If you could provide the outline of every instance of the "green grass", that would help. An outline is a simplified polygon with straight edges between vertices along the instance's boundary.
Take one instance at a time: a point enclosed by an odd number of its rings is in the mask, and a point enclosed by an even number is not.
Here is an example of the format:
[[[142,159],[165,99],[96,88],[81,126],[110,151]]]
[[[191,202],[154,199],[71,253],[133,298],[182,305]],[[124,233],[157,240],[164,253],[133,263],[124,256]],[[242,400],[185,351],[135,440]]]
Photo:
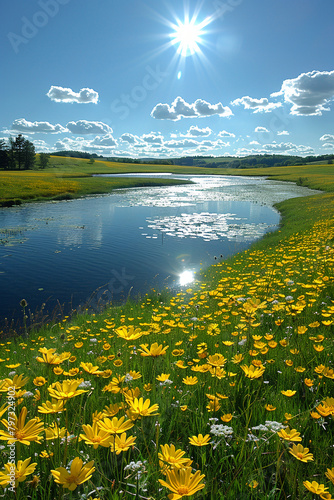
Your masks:
[[[291,181],[304,186],[325,191],[334,191],[333,165],[309,165],[248,169],[232,169],[193,167],[170,165],[141,165],[102,161],[98,160],[92,165],[85,159],[79,159],[64,157],[51,157],[49,166],[45,170],[23,171],[0,171],[0,206],[9,206],[26,202],[58,199],[69,199],[94,194],[111,193],[114,189],[155,185],[166,185],[186,182],[169,179],[145,178],[118,178],[114,179],[93,177],[94,174],[151,173],[161,173],[165,172],[194,175],[225,175],[266,176],[273,179]]]
[[[167,481],[159,455],[162,445],[173,445],[191,461],[192,474],[198,471],[206,476],[200,481],[206,486],[190,497],[196,499],[304,499],[321,498],[308,490],[304,483],[315,481],[328,489],[327,499],[334,495],[334,486],[325,473],[334,479],[333,463],[334,376],[332,358],[333,348],[334,282],[334,195],[329,192],[320,195],[291,199],[277,205],[283,216],[280,230],[267,235],[248,250],[203,271],[196,286],[171,296],[167,290],[153,291],[138,302],[131,302],[119,307],[109,307],[100,314],[84,314],[45,326],[40,330],[28,329],[27,336],[4,337],[0,347],[0,408],[3,412],[0,431],[4,448],[0,450],[1,463],[7,463],[10,451],[5,437],[9,388],[16,384],[15,415],[19,415],[23,407],[28,408],[27,422],[39,417],[47,429],[57,417],[59,427],[71,437],[67,440],[56,438],[15,445],[16,461],[31,458],[36,468],[18,487],[15,494],[7,491],[4,497],[21,499],[78,498],[124,499],[135,498],[163,500],[172,492],[158,481]],[[92,425],[94,419],[107,424],[115,411],[117,418],[133,419],[133,426],[125,434],[136,441],[117,456],[110,446],[95,448],[79,438],[84,435],[84,425]],[[55,483],[51,471],[69,463],[77,456],[86,463],[94,459],[95,470],[89,480],[77,486],[73,493]],[[65,403],[66,410],[53,415],[39,413],[38,407],[51,399],[52,383],[78,379],[85,379],[87,392],[75,395]],[[294,444],[277,435],[277,428],[288,426],[300,435],[300,444],[312,454],[312,460],[304,462],[291,453]],[[149,408],[157,404],[156,410],[137,419],[131,409],[135,396],[149,400]],[[62,356],[55,365],[37,361],[41,348],[54,349]],[[331,189],[331,175],[321,167],[312,178],[313,184]],[[208,434],[209,443],[200,447],[190,443],[189,437]],[[312,172],[289,168],[283,175],[311,176]],[[155,357],[142,356],[155,342],[158,346]],[[259,377],[252,379],[246,376],[250,366],[257,368]],[[21,387],[12,372],[29,378]],[[196,377],[194,385],[186,385],[187,377]],[[40,478],[29,484],[34,474]],[[98,368],[89,370],[88,362]]]

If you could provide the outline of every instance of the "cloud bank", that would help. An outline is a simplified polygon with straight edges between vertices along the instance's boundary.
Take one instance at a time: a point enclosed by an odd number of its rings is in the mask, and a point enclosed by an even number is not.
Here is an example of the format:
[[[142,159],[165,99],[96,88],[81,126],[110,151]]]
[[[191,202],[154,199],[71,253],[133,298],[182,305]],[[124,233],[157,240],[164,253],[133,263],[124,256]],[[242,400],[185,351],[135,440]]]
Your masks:
[[[151,116],[156,119],[177,121],[183,118],[189,118],[206,117],[216,115],[223,117],[229,117],[233,115],[231,109],[227,106],[224,107],[221,102],[213,105],[201,99],[198,99],[192,104],[187,103],[184,99],[179,96],[175,99],[171,105],[160,103],[155,106],[151,112]]]
[[[281,107],[283,103],[277,102],[279,103],[270,103],[267,98],[262,98],[258,99],[247,96],[243,96],[242,98],[238,98],[231,102],[231,105],[235,106],[242,105],[244,106],[244,109],[248,109],[253,110],[253,113],[264,112],[266,113],[271,112],[275,109]]]
[[[35,133],[50,133],[55,134],[60,133],[67,132],[67,129],[63,127],[59,124],[53,125],[48,122],[31,122],[23,118],[17,119],[12,122],[11,130],[17,132],[30,134]]]

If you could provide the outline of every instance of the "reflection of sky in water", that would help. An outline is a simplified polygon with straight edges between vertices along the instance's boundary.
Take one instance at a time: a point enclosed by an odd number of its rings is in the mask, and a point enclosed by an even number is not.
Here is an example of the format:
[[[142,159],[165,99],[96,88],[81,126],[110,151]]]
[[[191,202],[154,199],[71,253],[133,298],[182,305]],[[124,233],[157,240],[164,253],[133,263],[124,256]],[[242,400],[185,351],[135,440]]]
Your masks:
[[[156,217],[152,220],[148,219],[148,228],[166,233],[167,235],[182,238],[188,237],[191,238],[200,238],[206,241],[217,240],[224,237],[230,240],[243,241],[251,240],[260,236],[271,226],[264,223],[253,224],[253,223],[239,222],[243,220],[233,214],[204,213],[195,213],[189,214],[183,213],[179,216]]]

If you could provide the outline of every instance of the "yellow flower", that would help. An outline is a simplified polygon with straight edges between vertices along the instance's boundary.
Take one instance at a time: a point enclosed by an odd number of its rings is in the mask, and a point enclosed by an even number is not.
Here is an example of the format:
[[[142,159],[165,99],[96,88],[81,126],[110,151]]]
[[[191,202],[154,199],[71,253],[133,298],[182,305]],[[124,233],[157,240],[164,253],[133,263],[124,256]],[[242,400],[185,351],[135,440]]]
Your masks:
[[[73,492],[76,489],[78,485],[83,483],[90,479],[95,469],[93,466],[94,460],[87,463],[88,464],[83,465],[83,461],[77,456],[72,462],[71,467],[69,472],[63,467],[59,467],[56,469],[51,471],[56,483],[63,485],[63,488],[66,488]]]
[[[46,450],[43,450],[39,455],[40,457],[45,458],[50,458],[55,454],[52,452],[48,453]]]
[[[43,363],[47,364],[51,366],[54,365],[58,365],[70,357],[71,353],[64,353],[60,355],[57,354],[55,348],[48,349],[44,348],[40,348],[38,351],[42,353],[42,357],[36,357],[36,360],[42,363]]]
[[[266,410],[269,411],[275,411],[276,409],[277,408],[269,404],[266,404],[265,407]]]
[[[120,405],[119,403],[115,403],[108,406],[105,406],[104,411],[103,409],[104,416],[108,417],[112,417],[116,415],[120,410]]]
[[[300,433],[295,430],[297,429],[291,429],[291,431],[289,427],[285,428],[287,429],[283,429],[277,432],[278,436],[287,441],[298,441],[298,442],[302,441],[302,438],[300,437]]]
[[[0,485],[4,488],[8,486],[12,482],[14,478],[13,472],[15,471],[15,489],[18,485],[18,483],[25,481],[28,475],[32,474],[35,470],[37,463],[30,463],[31,459],[30,457],[23,461],[19,460],[16,466],[11,463],[4,464],[5,472],[0,471]]]
[[[0,382],[0,392],[8,392],[8,388],[11,387],[15,387],[15,392],[22,388],[29,380],[29,377],[25,377],[21,374],[22,375],[16,375],[12,378],[14,379],[7,378],[1,381]]]
[[[124,416],[120,418],[114,417],[112,419],[106,418],[104,418],[102,422],[97,422],[99,428],[106,432],[110,434],[115,434],[122,433],[128,430],[133,427],[134,423],[130,420],[125,420]]]
[[[64,376],[76,376],[79,372],[80,371],[79,368],[72,368],[67,372],[63,371]]]
[[[241,362],[244,358],[245,357],[241,354],[237,354],[233,356],[231,360],[234,364],[237,364]]]
[[[247,483],[248,486],[253,489],[257,488],[257,487],[259,483],[255,480],[253,480],[249,483]]]
[[[111,381],[108,385],[103,388],[103,392],[107,391],[116,394],[120,392],[124,389],[123,387],[123,383],[125,379],[125,376],[123,376],[117,375],[117,377],[113,377]]]
[[[180,449],[176,449],[173,444],[170,445],[166,444],[164,445],[160,445],[161,453],[158,453],[158,457],[161,462],[160,467],[163,468],[167,465],[171,468],[181,468],[186,467],[191,465],[192,461],[184,456],[185,452]],[[170,470],[169,468],[164,470]]]
[[[305,377],[304,382],[307,387],[312,387],[313,385],[313,380],[306,378]]]
[[[111,451],[113,452],[115,451],[117,455],[124,451],[126,451],[135,444],[136,437],[131,436],[127,438],[126,434],[125,432],[120,435],[120,436],[116,435],[113,437],[111,437],[111,441],[110,445],[111,447]]]
[[[198,378],[195,376],[188,376],[184,378],[183,378],[182,382],[186,385],[196,385],[198,382]]]
[[[184,496],[192,496],[198,491],[204,488],[205,484],[201,482],[205,475],[198,470],[195,474],[192,474],[192,471],[190,467],[185,468],[175,468],[167,472],[166,477],[166,481],[159,479],[160,484],[172,491],[173,495],[168,495],[171,500],[178,500]]]
[[[107,432],[99,427],[97,422],[93,422],[93,426],[87,425],[82,425],[83,431],[84,429],[84,434],[80,434],[80,440],[86,441],[84,442],[89,445],[93,445],[94,449],[96,449],[100,446],[105,447],[109,447],[111,443],[112,437],[109,432]]]
[[[204,446],[210,443],[210,438],[209,434],[207,434],[204,436],[201,434],[197,435],[199,436],[193,436],[189,438],[190,445],[191,444],[195,446]]]
[[[123,365],[123,361],[121,359],[117,359],[113,361],[113,365],[116,367],[119,367]]]
[[[45,429],[46,437],[45,439],[47,440],[51,440],[62,438],[64,438],[67,432],[65,427],[61,428],[58,427],[57,423],[52,423],[51,426]]]
[[[296,390],[292,391],[294,390],[285,390],[287,391],[282,390],[281,393],[286,396],[289,397],[291,397],[295,395],[296,394]]]
[[[165,355],[167,350],[169,346],[164,347],[156,342],[155,342],[149,347],[151,348],[148,348],[148,344],[140,344],[141,349],[139,349],[141,356],[148,357],[157,357],[163,355]]]
[[[159,413],[153,413],[159,410],[158,404],[154,404],[154,405],[150,407],[150,399],[145,399],[145,402],[143,398],[135,398],[132,400],[128,400],[129,408],[127,415],[133,420],[139,419],[143,416],[155,416]]]
[[[222,421],[226,423],[231,421],[233,417],[233,415],[231,414],[224,414],[224,415],[220,417]]]
[[[90,374],[97,375],[101,374],[102,372],[100,371],[98,366],[95,366],[91,363],[87,363],[81,362],[80,365],[83,369],[85,371]]]
[[[174,357],[181,356],[184,354],[184,350],[182,349],[174,349],[172,352],[172,354]]]
[[[150,392],[152,389],[152,385],[151,383],[147,383],[146,385],[145,383],[143,387],[146,392]]]
[[[52,402],[48,401],[47,401],[37,408],[39,413],[49,414],[53,414],[61,412],[66,410],[64,407],[65,402],[61,400],[57,400],[53,399]]]
[[[292,449],[291,447],[289,451],[294,457],[303,462],[313,461],[313,454],[309,453],[309,448],[304,448],[301,444],[295,445],[293,444]]]
[[[162,374],[157,376],[156,379],[157,380],[160,382],[164,382],[169,379],[170,374],[166,374],[162,373]]]
[[[304,481],[303,483],[306,488],[313,493],[320,495],[323,493],[325,493],[328,488],[323,485],[325,484],[320,484],[315,481],[309,482],[311,481]]]
[[[115,330],[116,333],[118,337],[123,338],[123,339],[128,341],[135,340],[143,336],[144,334],[145,333],[140,330],[140,328],[136,328],[135,329],[133,325],[127,326],[123,325],[116,329]]]
[[[261,368],[253,366],[255,365],[251,365],[248,367],[247,365],[243,365],[239,367],[244,371],[246,377],[247,377],[251,379],[255,379],[260,378],[263,374],[265,370],[265,367],[261,367]]]
[[[42,438],[39,434],[43,431],[43,422],[40,422],[38,418],[31,419],[26,424],[25,422],[27,414],[27,408],[23,407],[18,418],[15,414],[15,423],[11,420],[10,425],[7,420],[0,421],[7,427],[8,431],[0,431],[0,440],[7,440],[8,443],[11,444],[17,441],[24,444],[29,446],[31,442],[35,442],[40,443]]]
[[[43,386],[46,382],[47,384],[47,380],[43,377],[36,377],[33,381],[34,385],[37,386]]]
[[[222,355],[218,353],[216,353],[216,354],[208,356],[207,361],[206,359],[208,365],[215,367],[220,367],[224,365],[226,363],[227,359]]]
[[[123,393],[126,399],[130,399],[133,400],[136,396],[137,398],[140,396],[141,392],[139,388],[137,387],[133,389],[127,389],[123,391]]]
[[[52,384],[48,389],[51,397],[60,400],[68,401],[67,400],[82,394],[89,391],[81,389],[78,389],[78,387],[83,381],[83,379],[77,379],[73,380],[64,380],[62,383],[58,382]]]
[[[138,372],[130,370],[129,373],[129,374],[132,378],[134,380],[140,379],[142,376],[140,372]]]
[[[328,479],[330,479],[330,480],[334,485],[334,466],[332,469],[328,469],[327,467],[327,472],[325,474]]]
[[[179,368],[183,369],[187,369],[188,367],[184,365],[184,360],[179,360],[175,363],[175,367],[176,366]]]

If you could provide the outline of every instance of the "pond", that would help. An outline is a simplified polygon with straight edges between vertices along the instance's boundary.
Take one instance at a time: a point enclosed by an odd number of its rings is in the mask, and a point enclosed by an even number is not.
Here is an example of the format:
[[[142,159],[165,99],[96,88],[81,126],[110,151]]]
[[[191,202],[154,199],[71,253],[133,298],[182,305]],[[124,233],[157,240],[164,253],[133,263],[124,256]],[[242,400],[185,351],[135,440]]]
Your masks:
[[[22,206],[0,209],[0,319],[22,317],[20,300],[25,299],[31,312],[39,309],[46,303],[45,309],[51,311],[60,303],[64,314],[89,302],[92,307],[98,302],[117,302],[146,293],[152,288],[190,286],[200,269],[247,248],[255,240],[278,227],[280,216],[272,204],[288,198],[307,195],[315,192],[291,183],[272,181],[260,178],[221,176],[196,176],[163,174],[168,177],[190,180],[192,184],[117,190],[108,195],[87,197],[71,201],[26,204]]]

